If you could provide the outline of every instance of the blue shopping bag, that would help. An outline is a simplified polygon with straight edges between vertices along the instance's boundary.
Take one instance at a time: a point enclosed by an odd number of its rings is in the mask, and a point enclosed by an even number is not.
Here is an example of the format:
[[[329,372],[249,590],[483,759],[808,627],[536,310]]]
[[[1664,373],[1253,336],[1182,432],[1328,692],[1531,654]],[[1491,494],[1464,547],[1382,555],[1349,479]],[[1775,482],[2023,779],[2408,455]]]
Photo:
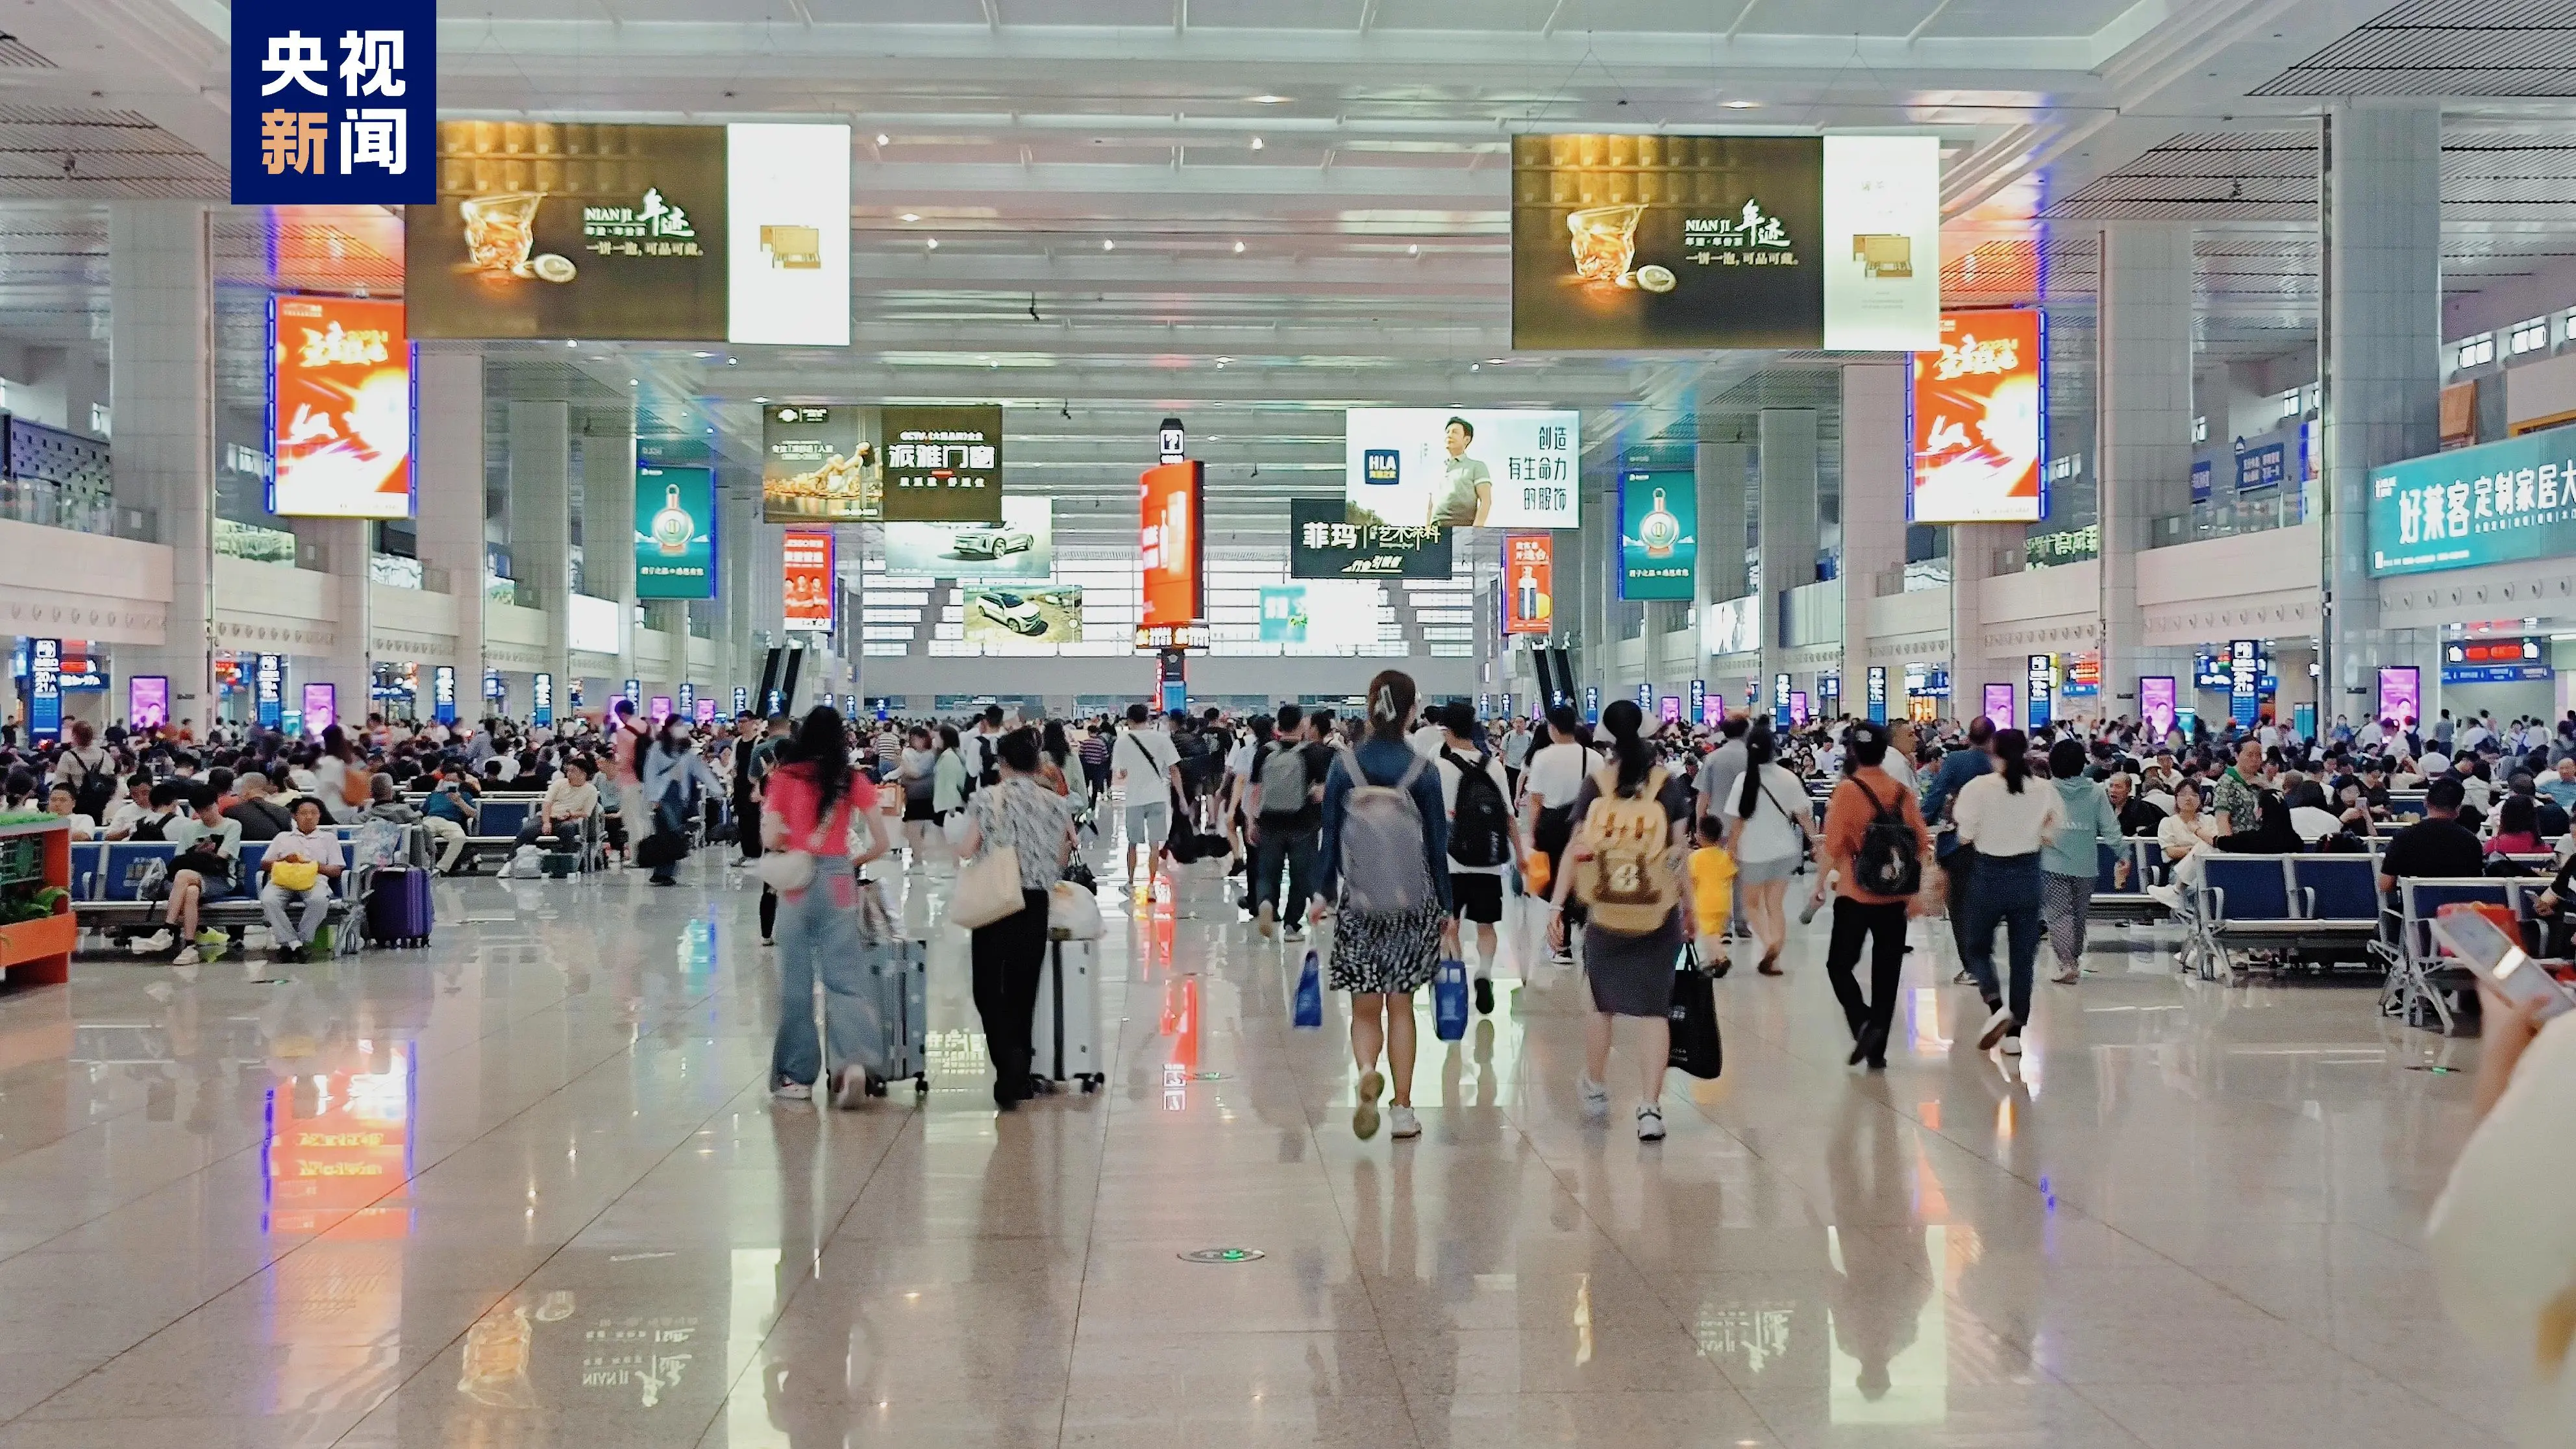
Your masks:
[[[1439,963],[1432,981],[1436,1034],[1439,1040],[1453,1042],[1463,1039],[1469,1018],[1469,979],[1462,961],[1456,958],[1446,958]]]
[[[1323,996],[1318,953],[1310,948],[1305,954],[1294,997],[1293,1010],[1293,1026],[1300,1029],[1319,1029],[1323,1024]]]

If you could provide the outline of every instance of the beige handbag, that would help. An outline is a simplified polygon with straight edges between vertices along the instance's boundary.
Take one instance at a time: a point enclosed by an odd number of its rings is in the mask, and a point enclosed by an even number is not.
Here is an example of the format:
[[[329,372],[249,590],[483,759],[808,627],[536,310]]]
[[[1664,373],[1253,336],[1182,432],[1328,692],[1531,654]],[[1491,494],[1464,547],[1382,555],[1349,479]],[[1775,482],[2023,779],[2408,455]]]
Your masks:
[[[960,867],[950,902],[949,915],[952,923],[969,931],[1003,919],[1026,908],[1021,886],[1018,854],[1014,846],[999,845]]]

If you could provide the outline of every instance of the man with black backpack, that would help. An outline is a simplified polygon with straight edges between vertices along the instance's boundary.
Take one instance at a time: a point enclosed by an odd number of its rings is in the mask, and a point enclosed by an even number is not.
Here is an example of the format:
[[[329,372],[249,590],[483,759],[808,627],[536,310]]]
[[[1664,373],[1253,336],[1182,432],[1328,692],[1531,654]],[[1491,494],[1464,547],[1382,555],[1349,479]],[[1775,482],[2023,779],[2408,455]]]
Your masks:
[[[1457,917],[1476,926],[1476,959],[1473,965],[1474,1001],[1479,1015],[1490,1015],[1493,1009],[1492,972],[1503,908],[1505,872],[1516,862],[1516,832],[1509,800],[1509,781],[1499,757],[1475,744],[1476,718],[1472,704],[1455,699],[1434,713],[1441,738],[1435,756],[1450,828],[1447,854],[1453,909]]]
[[[1825,870],[1835,875],[1837,896],[1825,967],[1855,1040],[1849,1063],[1883,1070],[1899,989],[1908,917],[1920,909],[1932,860],[1932,843],[1916,798],[1883,769],[1889,736],[1886,726],[1864,722],[1852,726],[1847,737],[1847,772],[1830,797],[1823,829]],[[1872,947],[1872,983],[1865,1001],[1854,973],[1865,937]]]
[[[1320,828],[1322,787],[1333,761],[1332,749],[1316,740],[1301,707],[1292,703],[1279,707],[1272,743],[1257,752],[1248,766],[1246,813],[1253,823],[1254,841],[1251,888],[1259,933],[1267,937],[1276,921],[1284,917],[1286,941],[1303,940],[1303,922],[1315,869]],[[1287,872],[1287,894],[1283,905],[1280,894],[1282,865]]]

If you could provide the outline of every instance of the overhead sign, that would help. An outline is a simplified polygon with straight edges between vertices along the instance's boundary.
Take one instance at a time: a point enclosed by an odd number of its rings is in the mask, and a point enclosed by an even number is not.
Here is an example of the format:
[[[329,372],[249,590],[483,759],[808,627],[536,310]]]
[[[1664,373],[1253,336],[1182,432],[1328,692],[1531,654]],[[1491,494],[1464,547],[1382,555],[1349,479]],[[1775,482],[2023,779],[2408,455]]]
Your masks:
[[[1349,505],[1342,498],[1318,499],[1290,499],[1289,575],[1292,579],[1377,578],[1450,579],[1454,570],[1450,530],[1436,526],[1404,526],[1350,521]]]
[[[1548,634],[1553,631],[1553,539],[1548,533],[1508,535],[1503,542],[1503,610],[1502,631],[1505,635]]]
[[[274,654],[259,654],[254,656],[252,675],[256,719],[260,728],[275,730],[282,726],[284,692],[286,685],[286,657]]]
[[[1620,485],[1621,541],[1621,598],[1628,600],[1689,601],[1695,597],[1697,532],[1696,479],[1690,472],[1630,470],[1622,473]]]
[[[2238,727],[2251,727],[2258,719],[2261,672],[2259,641],[2239,639],[2230,642],[2228,661],[2230,708],[2230,718]]]
[[[267,510],[276,515],[376,519],[412,517],[414,509],[411,461],[416,431],[416,405],[404,302],[279,295],[270,298],[267,438],[272,461],[265,492]]]
[[[1345,412],[1348,522],[1402,526],[1529,528],[1573,528],[1579,525],[1580,414],[1571,411],[1357,408]]]
[[[437,115],[437,10],[434,0],[378,0],[356,13],[348,5],[315,0],[232,0],[228,20],[232,62],[230,200],[236,206],[340,205],[425,206],[437,199],[436,179],[428,153]]]
[[[1515,348],[1540,351],[1747,348],[1917,350],[1935,345],[1939,294],[1939,142],[1935,137],[1528,134],[1513,141],[1513,339]]]
[[[2100,693],[2101,657],[2099,651],[2086,651],[2070,655],[2067,662],[2061,694],[2067,698],[2098,697]]]
[[[876,410],[850,404],[780,404],[763,407],[763,507],[765,522],[790,523],[870,521],[881,517],[884,480],[880,454],[872,440]]]
[[[2374,468],[2370,474],[2368,532],[2373,576],[2385,577],[2576,554],[2576,427],[2562,427]]]
[[[1144,471],[1140,480],[1140,562],[1142,573],[1142,605],[1140,628],[1183,628],[1204,618],[1203,576],[1204,465],[1196,460],[1158,465]]]
[[[2046,314],[2035,308],[1942,313],[1938,348],[1915,353],[1913,368],[1913,448],[1909,519],[1914,522],[2034,522],[2046,518]]]
[[[555,700],[554,695],[554,675],[548,672],[539,672],[533,675],[532,696],[532,720],[536,726],[551,726],[554,721]]]
[[[1888,722],[1888,672],[1885,666],[1868,666],[1866,682],[1866,717],[1870,723],[1883,725]]]
[[[439,724],[454,724],[458,719],[456,670],[452,666],[441,665],[433,667],[432,680],[433,717]]]
[[[62,641],[57,638],[34,638],[30,645],[28,727],[31,739],[52,740],[60,738],[62,730]]]
[[[786,529],[782,546],[783,572],[783,623],[786,630],[830,632],[834,625],[836,600],[836,537],[830,530]]]
[[[2035,731],[2051,723],[2055,677],[2055,656],[2046,654],[2027,655],[2026,677],[2029,701],[2027,727]]]
[[[132,728],[139,730],[152,730],[166,727],[169,722],[169,679],[165,676],[136,676],[129,679],[128,721]]]
[[[887,407],[882,412],[882,432],[886,453],[883,517],[889,521],[1001,523],[1003,410],[998,404],[943,407]]]
[[[1032,589],[975,586],[962,589],[963,637],[967,642],[989,646],[1052,645],[1079,643],[1083,637],[1083,591],[1079,586],[1059,585]]]
[[[713,470],[706,467],[639,464],[636,473],[634,550],[636,594],[639,599],[702,599],[715,597],[714,527],[715,521]]]
[[[1262,587],[1258,593],[1259,613],[1258,639],[1263,643],[1319,647],[1345,653],[1374,653],[1380,650],[1380,586],[1365,582],[1312,581]]]
[[[2544,640],[2534,637],[2451,641],[2444,645],[2441,680],[2444,685],[2544,681],[2554,679]]]
[[[883,526],[885,571],[890,577],[993,582],[1038,582],[1052,578],[1055,559],[1052,499],[1045,495],[1005,495],[1001,501],[1002,521],[998,524],[887,523]]]

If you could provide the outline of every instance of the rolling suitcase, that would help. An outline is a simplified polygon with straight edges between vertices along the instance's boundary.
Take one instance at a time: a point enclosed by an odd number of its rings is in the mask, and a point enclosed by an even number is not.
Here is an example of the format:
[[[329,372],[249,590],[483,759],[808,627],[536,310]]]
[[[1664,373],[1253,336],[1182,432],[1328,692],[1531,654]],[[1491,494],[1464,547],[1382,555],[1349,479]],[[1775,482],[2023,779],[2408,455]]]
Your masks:
[[[868,953],[869,958],[863,969],[869,976],[882,1044],[882,1064],[874,1069],[868,1089],[871,1095],[883,1095],[886,1083],[910,1076],[916,1093],[927,1092],[926,1061],[927,982],[925,946],[921,942],[895,939]]]
[[[365,908],[366,938],[379,945],[425,946],[431,937],[434,915],[428,870],[415,867],[379,868],[372,876]]]
[[[1070,939],[1064,931],[1050,931],[1049,960],[1040,974],[1032,1034],[1034,1077],[1041,1090],[1054,1091],[1060,1084],[1073,1083],[1086,1093],[1098,1090],[1105,1080],[1105,1062],[1102,1048],[1096,941]]]

